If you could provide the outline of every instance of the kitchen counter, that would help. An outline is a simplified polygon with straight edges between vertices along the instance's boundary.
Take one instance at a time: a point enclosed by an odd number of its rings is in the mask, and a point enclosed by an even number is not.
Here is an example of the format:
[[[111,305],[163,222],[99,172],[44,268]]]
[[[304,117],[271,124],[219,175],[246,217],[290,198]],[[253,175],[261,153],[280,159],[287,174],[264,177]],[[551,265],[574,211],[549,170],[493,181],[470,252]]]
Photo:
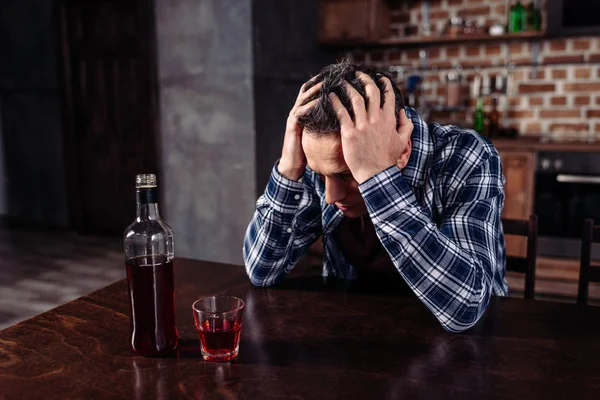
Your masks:
[[[498,150],[504,150],[539,151],[562,151],[585,152],[600,152],[600,140],[589,142],[581,140],[572,139],[556,140],[542,140],[542,138],[537,136],[524,136],[526,137],[508,138],[497,138],[491,139],[493,143]]]

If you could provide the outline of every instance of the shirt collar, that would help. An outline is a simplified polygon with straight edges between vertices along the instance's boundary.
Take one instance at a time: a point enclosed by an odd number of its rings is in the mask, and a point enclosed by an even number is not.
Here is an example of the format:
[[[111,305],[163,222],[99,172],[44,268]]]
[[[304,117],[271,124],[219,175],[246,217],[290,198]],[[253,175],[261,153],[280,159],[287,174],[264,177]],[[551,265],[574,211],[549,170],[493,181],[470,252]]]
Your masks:
[[[410,157],[407,165],[403,168],[402,173],[405,178],[412,187],[420,187],[425,183],[427,171],[427,164],[430,157],[434,151],[433,141],[426,123],[419,116],[415,110],[409,107],[405,107],[406,115],[414,123],[414,128],[411,137],[412,148]]]

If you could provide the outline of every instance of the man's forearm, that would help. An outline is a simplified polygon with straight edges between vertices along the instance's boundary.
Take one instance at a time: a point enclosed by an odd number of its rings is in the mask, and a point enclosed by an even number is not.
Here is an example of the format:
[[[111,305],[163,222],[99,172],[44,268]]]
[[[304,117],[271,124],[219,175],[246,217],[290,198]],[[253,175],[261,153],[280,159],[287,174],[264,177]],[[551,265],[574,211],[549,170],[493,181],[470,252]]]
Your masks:
[[[269,181],[265,194],[257,201],[257,209],[249,225],[244,239],[243,254],[246,270],[253,284],[260,286],[269,286],[275,283],[290,271],[309,245],[320,235],[320,210],[313,194],[306,192],[302,183],[288,180],[274,170]]]
[[[421,209],[410,187],[404,180],[399,171],[391,168],[360,186],[379,238],[391,257],[398,270],[416,294],[438,319],[444,328],[453,332],[465,330],[476,323],[487,306],[492,290],[491,284],[492,276],[490,263],[495,262],[493,251],[489,251],[485,257],[470,250],[470,237],[462,241],[448,236],[445,232],[453,230],[450,224],[438,228],[430,219],[429,215]],[[496,199],[481,202],[482,211],[489,213],[488,209]],[[386,206],[380,203],[385,199],[391,200]],[[484,234],[493,236],[493,232],[485,232]]]

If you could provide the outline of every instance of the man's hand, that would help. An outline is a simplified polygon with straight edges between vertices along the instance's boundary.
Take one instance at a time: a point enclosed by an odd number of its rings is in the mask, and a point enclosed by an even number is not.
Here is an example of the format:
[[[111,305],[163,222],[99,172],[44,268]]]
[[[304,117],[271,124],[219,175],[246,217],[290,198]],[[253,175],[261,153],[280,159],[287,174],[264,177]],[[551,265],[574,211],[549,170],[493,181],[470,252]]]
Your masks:
[[[360,184],[382,171],[394,165],[404,169],[409,159],[411,147],[410,139],[413,129],[413,124],[407,117],[404,110],[400,110],[400,127],[396,130],[395,97],[389,78],[381,77],[386,87],[384,107],[380,107],[380,90],[370,77],[362,72],[356,74],[364,83],[369,106],[366,108],[364,98],[347,82],[345,87],[350,98],[356,121],[353,121],[337,95],[333,93],[329,94],[329,98],[341,126],[341,139],[344,158],[354,178]]]
[[[306,158],[302,146],[302,128],[298,123],[298,117],[305,114],[318,102],[318,98],[307,103],[308,99],[319,91],[322,85],[322,81],[309,89],[305,90],[307,82],[301,88],[295,103],[288,117],[287,121],[282,153],[277,169],[281,175],[288,179],[297,181],[303,176],[306,164]]]

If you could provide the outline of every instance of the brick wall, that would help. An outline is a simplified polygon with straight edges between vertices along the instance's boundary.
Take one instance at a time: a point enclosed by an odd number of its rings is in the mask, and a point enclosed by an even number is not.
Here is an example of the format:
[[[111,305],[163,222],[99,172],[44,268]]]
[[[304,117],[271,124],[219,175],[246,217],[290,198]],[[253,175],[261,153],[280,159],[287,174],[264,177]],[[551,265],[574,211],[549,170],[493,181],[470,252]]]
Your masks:
[[[345,56],[357,62],[390,67],[403,67],[406,72],[419,70],[424,78],[423,93],[429,103],[435,105],[443,104],[446,91],[445,75],[457,65],[462,67],[464,97],[468,99],[470,85],[477,71],[493,76],[506,73],[508,63],[515,63],[511,71],[507,96],[500,97],[500,108],[503,114],[502,125],[517,127],[522,135],[539,135],[568,136],[590,138],[600,136],[600,37],[576,37],[578,38],[524,40],[520,41],[465,44],[451,44],[420,48],[391,48],[349,51]],[[477,21],[506,23],[506,0],[430,0],[431,9],[430,22],[434,33],[442,30],[449,17],[457,15]],[[390,31],[391,36],[402,36],[415,30],[409,27],[421,23],[421,1],[402,1],[392,12]],[[471,127],[473,99],[465,112],[433,112],[427,117],[431,120],[457,123]]]

